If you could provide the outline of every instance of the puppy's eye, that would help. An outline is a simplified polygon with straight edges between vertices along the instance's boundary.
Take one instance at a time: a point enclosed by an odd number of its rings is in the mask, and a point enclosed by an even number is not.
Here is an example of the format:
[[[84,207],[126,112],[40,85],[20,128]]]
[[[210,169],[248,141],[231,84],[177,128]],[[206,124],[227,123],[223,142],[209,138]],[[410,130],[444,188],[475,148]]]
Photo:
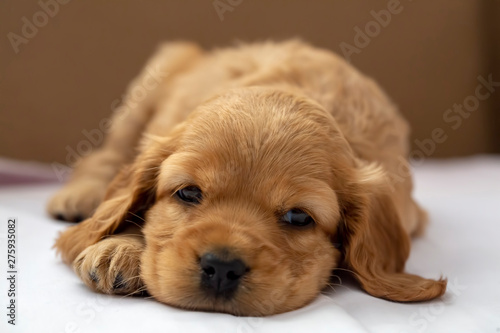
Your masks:
[[[202,197],[202,193],[200,189],[196,186],[188,186],[179,190],[175,193],[178,198],[183,201],[187,203],[197,204],[201,201]]]
[[[303,210],[297,209],[292,209],[285,213],[281,218],[282,222],[288,223],[295,226],[305,226],[310,224],[314,222],[314,221],[311,216],[310,216],[305,212]]]

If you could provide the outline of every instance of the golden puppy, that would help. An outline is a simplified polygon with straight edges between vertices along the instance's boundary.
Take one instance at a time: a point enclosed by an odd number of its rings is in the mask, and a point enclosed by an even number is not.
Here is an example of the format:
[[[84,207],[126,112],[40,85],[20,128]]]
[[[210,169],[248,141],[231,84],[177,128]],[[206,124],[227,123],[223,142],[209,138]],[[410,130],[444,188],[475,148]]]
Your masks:
[[[297,309],[312,301],[328,283],[333,269],[343,267],[351,271],[364,290],[374,296],[400,302],[428,300],[442,295],[446,287],[446,280],[436,281],[405,273],[404,268],[410,247],[410,235],[422,233],[427,217],[411,197],[412,181],[408,171],[408,126],[379,87],[331,52],[314,48],[299,41],[279,43],[260,43],[206,52],[189,43],[169,43],[162,47],[130,87],[122,108],[114,116],[113,124],[104,146],[80,163],[69,182],[50,202],[48,209],[53,216],[67,220],[88,219],[64,232],[56,242],[57,250],[89,287],[104,293],[128,294],[145,290],[161,302],[182,308],[225,312],[237,315],[269,315]],[[156,85],[146,76],[161,73]]]

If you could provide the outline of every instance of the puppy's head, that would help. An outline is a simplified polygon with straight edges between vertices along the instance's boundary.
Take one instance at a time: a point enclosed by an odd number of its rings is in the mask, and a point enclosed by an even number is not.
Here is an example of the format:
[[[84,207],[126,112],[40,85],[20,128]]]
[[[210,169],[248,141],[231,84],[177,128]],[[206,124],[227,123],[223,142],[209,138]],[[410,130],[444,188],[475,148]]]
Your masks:
[[[160,301],[183,308],[225,312],[240,315],[267,315],[296,309],[310,302],[327,285],[331,272],[343,262],[353,272],[365,290],[377,296],[400,301],[422,300],[439,296],[445,288],[442,283],[402,273],[409,249],[408,237],[401,228],[395,209],[379,188],[384,186],[385,177],[379,167],[358,161],[330,115],[314,102],[290,93],[259,88],[247,88],[234,91],[209,101],[200,107],[167,138],[152,139],[131,167],[118,176],[108,200],[103,203],[92,219],[99,223],[99,237],[114,232],[125,220],[128,213],[143,213],[146,221],[143,230],[147,244],[141,262],[141,276],[149,292]]]

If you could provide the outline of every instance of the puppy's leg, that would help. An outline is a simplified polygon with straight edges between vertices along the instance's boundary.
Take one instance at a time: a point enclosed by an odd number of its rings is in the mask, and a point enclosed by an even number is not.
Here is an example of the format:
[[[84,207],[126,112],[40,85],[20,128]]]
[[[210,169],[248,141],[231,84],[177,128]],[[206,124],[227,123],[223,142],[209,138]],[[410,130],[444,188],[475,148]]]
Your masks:
[[[112,119],[112,125],[103,146],[82,160],[75,169],[69,181],[50,201],[47,208],[49,213],[54,217],[63,220],[78,222],[91,216],[96,208],[102,201],[108,185],[123,165],[130,163],[136,156],[138,144],[146,127],[153,116],[158,102],[168,97],[169,86],[174,76],[188,68],[202,53],[196,45],[185,43],[168,43],[160,48],[156,55],[151,59],[140,74],[129,86],[122,105],[115,113]]]
[[[140,258],[144,245],[142,236],[128,235],[116,235],[105,239],[87,248],[77,257],[73,263],[74,270],[87,286],[98,292],[109,294],[132,294],[144,291],[144,286],[140,277]]]
[[[53,196],[49,202],[47,208],[49,214],[58,219],[75,222],[79,222],[91,216],[103,198],[107,187],[112,178],[117,174],[120,168],[126,161],[125,154],[106,147],[103,147],[81,161],[74,171],[68,183]]]

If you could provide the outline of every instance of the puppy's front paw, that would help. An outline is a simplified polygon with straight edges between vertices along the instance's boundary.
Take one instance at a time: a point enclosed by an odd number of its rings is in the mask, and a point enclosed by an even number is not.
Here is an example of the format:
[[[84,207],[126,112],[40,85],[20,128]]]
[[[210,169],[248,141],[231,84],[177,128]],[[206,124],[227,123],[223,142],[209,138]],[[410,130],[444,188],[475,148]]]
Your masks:
[[[69,183],[52,197],[48,204],[47,209],[50,215],[57,219],[74,222],[79,222],[91,216],[96,208],[101,202],[104,196],[106,188],[106,184],[99,180],[81,180]]]
[[[83,280],[86,285],[97,291],[108,294],[131,294],[138,293],[143,291],[143,284],[140,278],[140,255],[143,249],[142,242],[136,238],[124,236],[117,236],[114,238],[107,238],[85,249],[74,261],[73,267],[78,276]]]

